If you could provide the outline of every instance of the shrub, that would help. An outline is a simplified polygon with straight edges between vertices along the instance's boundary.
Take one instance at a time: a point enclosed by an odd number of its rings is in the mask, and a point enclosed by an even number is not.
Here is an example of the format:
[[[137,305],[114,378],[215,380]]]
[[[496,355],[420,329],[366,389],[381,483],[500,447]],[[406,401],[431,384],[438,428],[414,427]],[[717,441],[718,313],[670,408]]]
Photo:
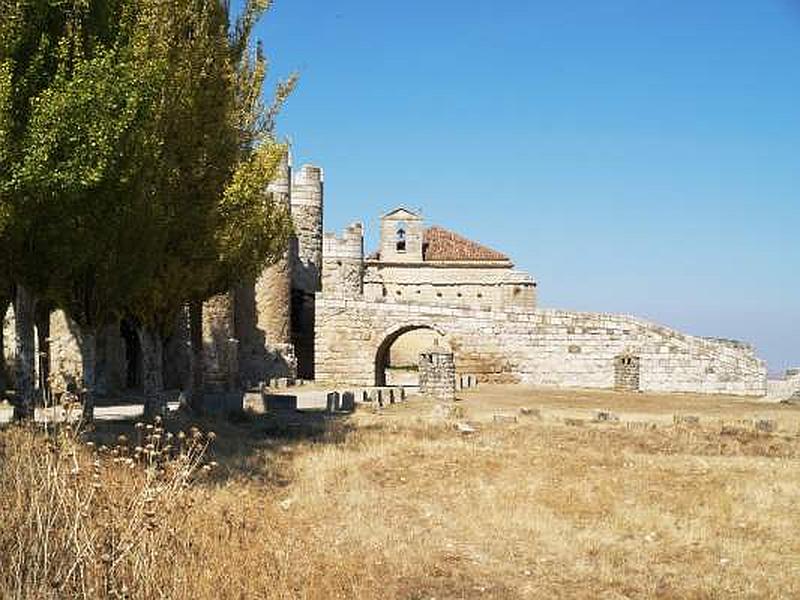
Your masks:
[[[187,491],[195,480],[215,465],[202,462],[214,433],[205,434],[196,428],[174,434],[166,431],[160,418],[151,424],[137,423],[133,441],[121,434],[113,446],[96,445],[69,423],[43,432],[31,426],[16,426],[0,437],[0,505],[2,509],[0,532],[0,597],[32,598],[107,598],[156,597],[174,557],[180,554],[183,546],[191,543],[174,524],[182,519],[170,518],[174,513],[190,511],[193,501]]]

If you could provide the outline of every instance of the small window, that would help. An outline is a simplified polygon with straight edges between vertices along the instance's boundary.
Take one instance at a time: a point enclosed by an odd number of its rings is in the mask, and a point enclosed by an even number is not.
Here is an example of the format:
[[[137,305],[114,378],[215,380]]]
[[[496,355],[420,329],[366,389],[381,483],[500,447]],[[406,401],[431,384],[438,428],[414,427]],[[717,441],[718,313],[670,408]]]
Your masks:
[[[403,224],[399,224],[396,233],[396,252],[406,252],[406,232]]]
[[[438,298],[441,298],[442,296],[442,292],[437,292],[437,294],[436,294]]]
[[[461,298],[462,297],[462,293],[460,292],[458,292],[457,295],[457,297]]]
[[[483,296],[483,294],[479,292],[478,294],[477,292],[477,298],[482,298]]]
[[[397,296],[401,296],[402,294],[401,290],[397,290],[396,293]]]

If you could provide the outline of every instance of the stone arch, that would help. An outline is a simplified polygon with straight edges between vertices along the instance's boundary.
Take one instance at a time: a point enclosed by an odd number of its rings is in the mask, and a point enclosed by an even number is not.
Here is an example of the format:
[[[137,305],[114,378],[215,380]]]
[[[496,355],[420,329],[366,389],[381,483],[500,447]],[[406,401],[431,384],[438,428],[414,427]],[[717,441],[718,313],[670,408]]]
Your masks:
[[[444,338],[445,342],[451,345],[448,335],[440,328],[434,324],[420,322],[393,326],[383,332],[379,337],[380,341],[374,353],[374,381],[376,386],[386,386],[386,378],[385,374],[389,359],[389,353],[392,346],[401,336],[412,331],[427,329],[435,332]]]

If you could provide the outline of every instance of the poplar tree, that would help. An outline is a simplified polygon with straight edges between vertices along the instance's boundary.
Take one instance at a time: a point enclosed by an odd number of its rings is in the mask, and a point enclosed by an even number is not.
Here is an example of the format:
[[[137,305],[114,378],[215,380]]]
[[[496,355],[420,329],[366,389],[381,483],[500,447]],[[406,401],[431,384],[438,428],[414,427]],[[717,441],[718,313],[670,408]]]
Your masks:
[[[9,250],[3,258],[20,292],[30,289],[54,306],[63,308],[78,325],[83,371],[85,417],[92,418],[96,376],[97,334],[123,315],[134,315],[153,377],[146,380],[148,396],[157,396],[161,386],[161,344],[182,305],[189,300],[199,301],[258,271],[281,253],[289,232],[289,217],[264,191],[285,151],[274,137],[274,117],[295,83],[292,78],[278,86],[273,103],[264,107],[260,101],[266,68],[262,52],[251,44],[252,27],[270,3],[250,1],[232,28],[227,3],[216,0],[132,0],[52,3],[30,0],[12,5],[18,17],[0,56],[0,136],[13,137],[7,173],[0,185],[0,213]],[[30,354],[33,349],[33,294],[27,294],[27,309],[17,316],[17,324],[30,327]],[[32,387],[32,359],[28,379],[16,387]]]
[[[149,22],[147,29],[156,38],[149,45],[167,65],[164,92],[157,116],[159,134],[165,141],[160,158],[159,171],[169,175],[159,181],[157,201],[165,203],[165,244],[158,256],[157,274],[134,298],[128,308],[137,324],[145,365],[144,388],[147,413],[163,410],[160,396],[163,389],[163,343],[187,303],[196,305],[205,298],[229,289],[279,257],[288,240],[290,217],[265,191],[287,149],[274,138],[274,117],[294,86],[294,77],[278,85],[271,105],[265,106],[261,101],[267,62],[259,46],[253,47],[251,36],[254,24],[268,7],[268,3],[250,2],[232,27],[227,3],[179,1],[154,5],[144,18]]]
[[[63,33],[66,17],[64,5],[40,0],[2,0],[0,26],[0,296],[7,296],[12,289],[15,318],[15,383],[17,416],[32,417],[34,385],[34,314],[37,294],[43,291],[49,270],[45,256],[38,256],[36,243],[27,233],[46,211],[42,206],[32,202],[20,189],[19,163],[26,154],[25,139],[35,98],[51,81],[56,69],[58,40]]]

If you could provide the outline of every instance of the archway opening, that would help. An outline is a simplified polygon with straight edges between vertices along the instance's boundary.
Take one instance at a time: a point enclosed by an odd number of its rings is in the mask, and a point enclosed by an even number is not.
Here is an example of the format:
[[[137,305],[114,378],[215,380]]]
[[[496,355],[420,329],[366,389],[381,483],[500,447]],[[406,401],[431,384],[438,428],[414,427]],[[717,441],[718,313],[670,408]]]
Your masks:
[[[376,357],[375,370],[375,382],[377,386],[392,386],[415,387],[419,386],[419,362],[420,354],[435,345],[445,348],[449,348],[449,344],[442,333],[430,327],[424,326],[407,326],[388,336],[379,347]]]

